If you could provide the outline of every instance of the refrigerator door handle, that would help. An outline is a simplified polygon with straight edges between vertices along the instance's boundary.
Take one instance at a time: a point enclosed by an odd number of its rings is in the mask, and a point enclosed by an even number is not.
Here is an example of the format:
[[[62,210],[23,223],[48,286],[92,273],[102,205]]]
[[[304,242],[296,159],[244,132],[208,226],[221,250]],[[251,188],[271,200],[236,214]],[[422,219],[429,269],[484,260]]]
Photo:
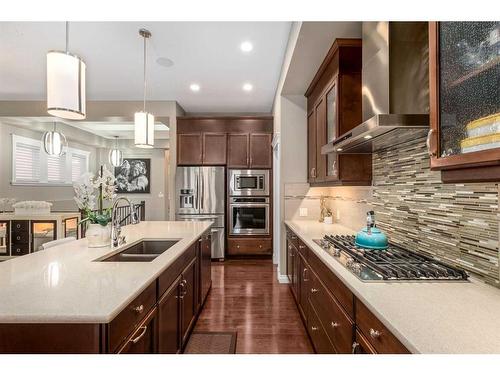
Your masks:
[[[196,176],[196,189],[195,202],[196,210],[200,209],[199,208],[199,173],[197,173]]]
[[[204,201],[205,197],[204,186],[204,174],[201,179],[201,210],[204,210]]]

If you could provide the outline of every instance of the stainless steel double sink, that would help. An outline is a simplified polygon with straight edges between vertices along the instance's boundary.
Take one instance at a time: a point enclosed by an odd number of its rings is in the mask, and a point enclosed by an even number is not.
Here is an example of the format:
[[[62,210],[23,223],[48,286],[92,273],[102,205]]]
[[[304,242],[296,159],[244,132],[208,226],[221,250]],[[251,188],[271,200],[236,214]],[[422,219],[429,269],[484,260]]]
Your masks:
[[[150,262],[180,241],[181,240],[144,240],[131,245],[123,249],[119,252],[96,259],[95,262]]]

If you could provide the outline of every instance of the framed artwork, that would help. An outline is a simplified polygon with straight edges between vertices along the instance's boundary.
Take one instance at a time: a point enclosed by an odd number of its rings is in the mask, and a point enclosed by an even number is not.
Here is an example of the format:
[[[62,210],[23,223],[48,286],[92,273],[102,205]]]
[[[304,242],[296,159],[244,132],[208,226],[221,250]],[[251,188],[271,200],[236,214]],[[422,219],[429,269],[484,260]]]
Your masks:
[[[151,177],[151,171],[150,167],[151,163],[151,159],[129,158],[124,158],[121,167],[115,167],[114,174],[116,178],[117,192],[119,194],[144,194],[150,193]]]

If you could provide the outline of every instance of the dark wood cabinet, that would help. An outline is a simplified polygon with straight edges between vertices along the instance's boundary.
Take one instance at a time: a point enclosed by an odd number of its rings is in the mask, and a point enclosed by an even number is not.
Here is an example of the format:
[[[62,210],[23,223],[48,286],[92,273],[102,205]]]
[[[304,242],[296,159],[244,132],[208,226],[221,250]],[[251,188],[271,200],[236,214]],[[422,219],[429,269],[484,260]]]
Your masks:
[[[308,182],[312,183],[316,182],[317,170],[316,162],[317,160],[317,154],[316,123],[316,113],[314,109],[308,114],[307,121],[307,125],[308,157]]]
[[[237,256],[260,255],[272,255],[272,238],[249,238],[241,236],[239,237],[232,237],[228,238],[227,243],[227,254],[230,256]]]
[[[341,354],[360,353],[408,354],[408,350],[361,301],[357,299],[343,282],[315,255],[314,251],[310,249],[287,227],[287,255],[294,254],[293,260],[287,262],[287,274],[291,263],[292,268],[290,288],[296,300],[297,306],[314,348],[317,353],[337,353]]]
[[[203,161],[203,138],[201,133],[187,133],[185,134],[178,134],[177,139],[177,165],[201,165]]]
[[[211,258],[212,234],[205,234],[200,240],[199,260],[200,274],[199,302],[200,308],[204,302],[211,287]]]
[[[185,251],[154,280],[116,315],[109,323],[81,324],[0,324],[0,352],[9,353],[102,353],[144,354],[149,353],[180,353],[186,345],[200,311],[200,291],[202,284],[211,285],[210,252],[209,240],[210,235],[205,234]],[[23,222],[15,222],[18,231],[29,227]],[[199,258],[203,254],[208,262],[204,262]],[[205,287],[205,293],[209,291]]]
[[[354,354],[377,354],[376,350],[372,347],[368,341],[360,331],[356,329],[355,334],[355,340],[352,345],[351,353]]]
[[[273,159],[272,156],[272,134],[266,133],[252,133],[249,137],[250,144],[249,149],[250,153],[249,168],[253,168],[257,169],[259,168],[268,169],[272,168]]]
[[[196,281],[197,281],[196,270],[196,259],[193,259],[189,265],[182,271],[180,286],[180,295],[179,299],[181,303],[181,339],[182,347],[184,347],[187,342],[189,335],[194,323],[197,312],[198,305]]]
[[[326,155],[321,155],[321,147],[337,138],[362,122],[361,99],[361,39],[336,39],[306,92],[308,116],[307,122],[308,132],[308,182],[318,186],[355,185],[370,185],[372,176],[372,164],[371,155],[354,154],[340,155],[333,153]]]
[[[227,145],[227,133],[182,133],[177,135],[177,165],[226,165]]]
[[[228,135],[228,168],[248,168],[250,162],[249,141],[249,133],[237,134],[232,133]]]
[[[498,53],[498,33],[500,29],[500,21],[491,22],[429,22],[430,131],[427,142],[431,163],[431,169],[442,171],[441,177],[444,182],[465,182],[500,181],[500,133],[499,129],[500,117],[500,57]]]
[[[164,354],[172,354],[179,353],[181,349],[180,324],[180,304],[179,302],[181,277],[179,276],[161,298],[158,304],[158,352]]]
[[[203,150],[202,161],[203,165],[226,165],[227,149],[227,133],[203,133]]]
[[[233,133],[228,135],[228,168],[243,168],[268,169],[272,168],[272,134],[266,133],[251,133],[237,134]]]
[[[135,332],[129,337],[124,345],[118,350],[117,354],[153,354],[157,352],[157,332],[156,326],[157,322],[157,310],[155,307],[139,325]]]

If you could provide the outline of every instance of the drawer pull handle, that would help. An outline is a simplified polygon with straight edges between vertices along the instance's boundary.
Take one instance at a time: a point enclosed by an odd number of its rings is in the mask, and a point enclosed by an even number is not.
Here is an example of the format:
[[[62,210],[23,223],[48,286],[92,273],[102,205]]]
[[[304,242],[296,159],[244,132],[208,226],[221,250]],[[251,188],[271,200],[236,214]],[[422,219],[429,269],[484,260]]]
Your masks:
[[[187,287],[186,289],[187,284],[187,280],[184,279],[182,280],[183,284],[182,283],[183,291],[183,296],[187,295]]]
[[[359,353],[358,352],[358,348],[360,347],[360,344],[356,342],[354,342],[352,346],[352,352],[350,353],[355,354]]]
[[[339,327],[339,323],[335,322],[331,322],[331,326],[332,328],[336,328]]]
[[[312,326],[311,329],[313,331],[317,331],[318,329],[318,327]]]
[[[144,311],[144,307],[142,304],[138,306],[133,309],[136,313],[140,314]]]
[[[306,275],[308,270],[306,269],[308,268],[304,268],[303,271],[302,275],[303,279],[304,282],[306,282],[310,280],[306,279]]]
[[[307,246],[299,245],[299,249],[305,249],[306,247]]]
[[[143,337],[146,334],[147,330],[147,326],[144,326],[140,328],[142,330],[141,334],[137,337],[130,340],[130,342],[132,342],[134,344],[138,343]]]
[[[377,339],[381,336],[381,332],[372,328],[370,328],[370,332],[369,330],[370,335],[373,339]]]
[[[311,289],[311,293],[315,293],[319,291],[318,289],[312,288]]]

